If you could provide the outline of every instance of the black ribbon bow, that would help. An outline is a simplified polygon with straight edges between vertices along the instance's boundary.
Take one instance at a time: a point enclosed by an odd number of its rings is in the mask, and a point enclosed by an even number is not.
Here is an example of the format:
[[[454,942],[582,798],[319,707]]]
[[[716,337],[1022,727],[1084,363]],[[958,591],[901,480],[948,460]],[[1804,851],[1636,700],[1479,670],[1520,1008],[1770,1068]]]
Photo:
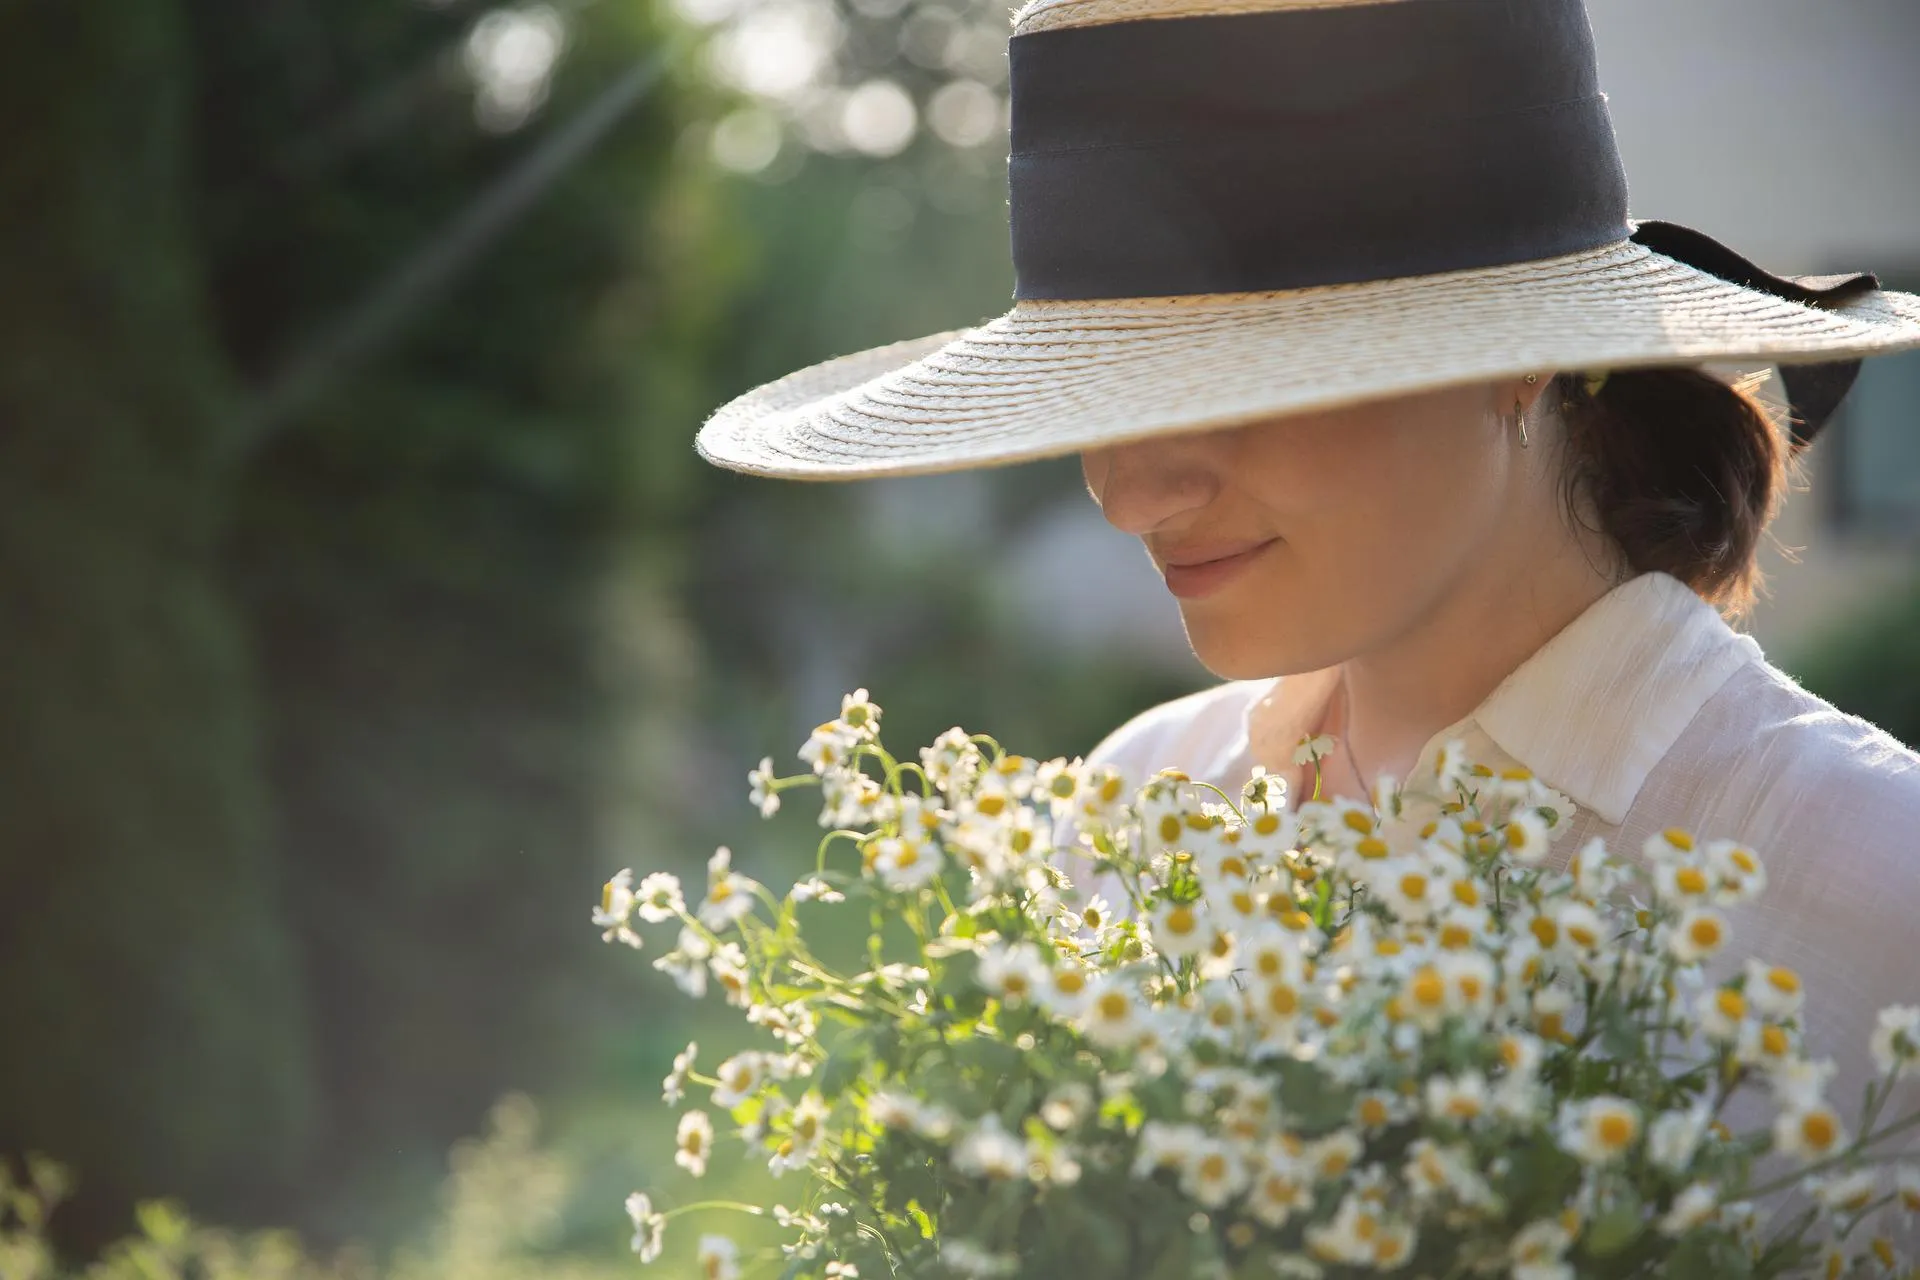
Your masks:
[[[1702,232],[1678,224],[1646,220],[1637,224],[1631,238],[1646,248],[1737,285],[1811,307],[1829,310],[1842,307],[1880,289],[1878,277],[1868,272],[1828,276],[1786,277],[1773,275]],[[1791,415],[1790,428],[1793,447],[1797,452],[1812,443],[1854,385],[1861,368],[1861,359],[1778,366]]]

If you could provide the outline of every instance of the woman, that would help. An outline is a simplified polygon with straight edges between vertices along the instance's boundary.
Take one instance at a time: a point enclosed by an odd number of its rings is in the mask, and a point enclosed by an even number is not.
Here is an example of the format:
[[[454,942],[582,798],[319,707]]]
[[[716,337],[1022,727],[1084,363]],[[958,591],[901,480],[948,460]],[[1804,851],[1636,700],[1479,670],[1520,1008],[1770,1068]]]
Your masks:
[[[1322,767],[1332,790],[1359,796],[1380,772],[1418,782],[1455,738],[1483,764],[1531,769],[1578,806],[1559,858],[1594,834],[1631,857],[1649,835],[1683,824],[1766,853],[1772,888],[1735,928],[1739,946],[1800,970],[1815,994],[1810,1029],[1841,1061],[1829,1096],[1850,1107],[1870,1069],[1864,1045],[1881,1005],[1920,1002],[1920,969],[1905,938],[1920,897],[1920,757],[1801,690],[1730,626],[1756,589],[1755,549],[1779,498],[1788,455],[1814,438],[1864,356],[1920,345],[1920,298],[1879,290],[1871,277],[1796,281],[1774,278],[1696,231],[1632,221],[1581,0],[1036,0],[1014,19],[1010,180],[1017,305],[986,326],[841,358],[758,389],[715,414],[698,445],[717,464],[764,474],[827,478],[937,471],[1078,451],[1092,495],[1115,526],[1141,538],[1179,600],[1195,652],[1226,684],[1143,713],[1094,753],[1139,777],[1168,766],[1233,787],[1257,765],[1291,775],[1302,739],[1336,740]],[[1708,361],[1778,364],[1790,404],[1784,432],[1751,393],[1696,368]]]

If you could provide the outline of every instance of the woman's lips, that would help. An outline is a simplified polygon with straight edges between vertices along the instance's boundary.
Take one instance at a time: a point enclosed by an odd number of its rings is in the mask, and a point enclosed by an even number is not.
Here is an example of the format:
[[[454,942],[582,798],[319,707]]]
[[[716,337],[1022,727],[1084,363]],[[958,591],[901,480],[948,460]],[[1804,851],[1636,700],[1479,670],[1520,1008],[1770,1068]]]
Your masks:
[[[1167,587],[1174,595],[1183,599],[1195,599],[1217,592],[1278,541],[1277,537],[1216,558],[1196,560],[1189,559],[1182,563],[1167,563],[1162,570]]]

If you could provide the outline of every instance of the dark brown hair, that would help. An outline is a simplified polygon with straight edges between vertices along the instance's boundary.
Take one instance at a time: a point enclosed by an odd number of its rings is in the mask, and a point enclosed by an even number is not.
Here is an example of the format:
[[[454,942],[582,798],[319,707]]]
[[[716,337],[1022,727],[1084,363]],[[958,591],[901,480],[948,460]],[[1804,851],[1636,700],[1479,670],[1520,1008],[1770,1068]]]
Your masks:
[[[1766,405],[1745,385],[1732,385],[1698,369],[1617,370],[1603,378],[1576,373],[1559,374],[1548,393],[1564,425],[1565,497],[1570,514],[1596,524],[1635,573],[1664,570],[1731,617],[1746,612],[1762,584],[1757,554],[1760,539],[1784,495],[1790,458],[1785,440]]]

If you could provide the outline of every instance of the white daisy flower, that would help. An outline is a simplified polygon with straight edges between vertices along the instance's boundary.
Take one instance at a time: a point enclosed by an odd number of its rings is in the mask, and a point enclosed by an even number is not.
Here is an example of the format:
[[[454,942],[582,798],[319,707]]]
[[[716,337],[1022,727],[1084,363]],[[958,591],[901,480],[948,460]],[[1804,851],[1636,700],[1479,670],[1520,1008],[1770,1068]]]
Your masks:
[[[1572,1242],[1572,1237],[1565,1224],[1555,1219],[1542,1219],[1531,1223],[1515,1235],[1508,1248],[1513,1280],[1572,1280],[1575,1272],[1563,1259]]]
[[[1434,762],[1435,785],[1441,795],[1450,796],[1464,778],[1468,763],[1465,743],[1457,739],[1450,739],[1443,744],[1436,754]]]
[[[1764,1017],[1776,1020],[1792,1018],[1799,1013],[1804,999],[1802,980],[1797,972],[1789,968],[1769,965],[1757,959],[1748,959],[1745,964],[1746,981],[1744,991],[1752,1006]]]
[[[1017,1007],[1033,1000],[1048,977],[1046,968],[1034,944],[1022,942],[1011,947],[996,944],[987,948],[978,959],[977,980],[982,987],[1008,1007]]]
[[[1398,920],[1408,923],[1422,923],[1451,901],[1450,887],[1428,860],[1421,858],[1395,858],[1381,863],[1372,869],[1367,881]]]
[[[1684,964],[1697,964],[1714,957],[1722,948],[1729,938],[1729,925],[1724,915],[1712,907],[1692,907],[1685,910],[1668,937],[1668,947],[1672,954]]]
[[[1596,1166],[1614,1163],[1624,1157],[1640,1136],[1641,1118],[1639,1109],[1628,1100],[1610,1095],[1600,1095],[1562,1106],[1559,1118],[1558,1142],[1561,1148],[1583,1163]]]
[[[726,928],[753,910],[755,882],[731,870],[731,850],[725,846],[717,848],[708,865],[709,884],[707,897],[696,913],[702,923],[716,932]]]
[[[1105,1047],[1121,1047],[1136,1044],[1145,1027],[1145,1011],[1139,998],[1130,987],[1113,978],[1098,978],[1076,1023],[1088,1038]]]
[[[697,1042],[690,1042],[684,1050],[674,1058],[671,1072],[663,1081],[663,1102],[670,1106],[679,1104],[684,1098],[686,1078],[692,1069],[698,1050]]]
[[[1669,828],[1648,838],[1643,845],[1643,853],[1649,861],[1658,864],[1682,858],[1694,852],[1696,843],[1692,834],[1681,828]]]
[[[660,923],[679,917],[686,909],[679,877],[667,873],[653,873],[643,879],[635,896],[635,906],[642,919],[650,923]]]
[[[1920,1164],[1904,1164],[1896,1167],[1894,1175],[1896,1202],[1904,1215],[1920,1215]]]
[[[1653,867],[1653,889],[1657,901],[1681,908],[1710,903],[1717,880],[1700,858],[1687,856],[1656,862]]]
[[[1716,841],[1709,844],[1705,851],[1708,863],[1715,873],[1718,883],[1714,896],[1715,905],[1730,906],[1752,901],[1766,889],[1767,877],[1764,862],[1750,849],[1730,841]]]
[[[1068,1131],[1092,1113],[1094,1102],[1093,1090],[1085,1084],[1080,1082],[1069,1082],[1054,1086],[1040,1108],[1040,1116],[1047,1125],[1057,1131]]]
[[[1774,1148],[1809,1163],[1831,1156],[1845,1144],[1846,1132],[1837,1113],[1830,1107],[1822,1103],[1802,1108],[1791,1108],[1782,1112],[1776,1121],[1773,1131]]]
[[[779,810],[781,802],[775,786],[776,780],[771,756],[762,759],[758,766],[747,775],[750,788],[749,801],[760,811],[762,818],[770,818]]]
[[[1197,1143],[1182,1172],[1181,1187],[1186,1194],[1204,1207],[1214,1209],[1224,1206],[1244,1187],[1246,1180],[1246,1167],[1230,1145],[1220,1139],[1206,1138]]]
[[[1535,864],[1542,860],[1550,850],[1551,829],[1544,816],[1534,809],[1521,809],[1512,814],[1502,831],[1506,841],[1508,855],[1523,865]]]
[[[1044,1143],[1029,1141],[1026,1152],[1028,1179],[1037,1185],[1070,1186],[1078,1184],[1083,1171],[1071,1148],[1065,1144],[1056,1142]]]
[[[1308,1211],[1313,1207],[1312,1172],[1276,1142],[1264,1149],[1255,1168],[1251,1172],[1249,1191],[1245,1203],[1247,1212],[1262,1224],[1275,1229],[1282,1228],[1295,1213]]]
[[[603,930],[603,941],[618,941],[639,950],[643,943],[639,935],[632,930],[630,923],[636,900],[632,887],[632,870],[627,868],[621,870],[604,884],[601,901],[592,914],[592,923]]]
[[[683,928],[673,951],[653,962],[654,969],[667,973],[683,993],[695,999],[703,998],[707,990],[708,974],[706,963],[712,952],[712,947],[703,936],[688,928]]]
[[[1870,1042],[1870,1051],[1878,1071],[1899,1080],[1920,1073],[1920,1006],[1891,1006],[1880,1011]]]
[[[1684,1172],[1690,1165],[1711,1123],[1711,1114],[1705,1105],[1697,1105],[1689,1110],[1664,1112],[1655,1119],[1648,1132],[1648,1158],[1655,1166],[1676,1174]]]
[[[968,1175],[998,1180],[1010,1180],[1024,1177],[1027,1169],[1027,1154],[1025,1144],[1005,1130],[996,1115],[988,1114],[955,1146],[952,1158],[955,1167]]]
[[[1156,948],[1163,954],[1175,959],[1196,955],[1206,949],[1213,936],[1213,930],[1208,923],[1204,906],[1200,902],[1188,903],[1160,903],[1149,912],[1148,921]]]
[[[1245,804],[1253,808],[1271,811],[1284,811],[1287,800],[1287,783],[1285,779],[1269,774],[1264,765],[1257,765],[1252,768],[1250,779],[1242,787],[1242,797]]]
[[[1305,736],[1295,749],[1292,758],[1297,766],[1310,766],[1330,755],[1335,745],[1335,739],[1329,735]]]
[[[1583,902],[1569,901],[1560,904],[1553,914],[1561,942],[1578,953],[1589,954],[1600,950],[1606,942],[1608,931],[1606,923],[1593,907]]]
[[[849,730],[860,737],[871,738],[877,735],[882,710],[871,701],[867,689],[861,688],[843,696],[840,721]]]
[[[1087,1008],[1095,993],[1094,972],[1072,959],[1061,959],[1049,969],[1037,995],[1038,1002],[1056,1017],[1071,1020],[1081,1015]]]
[[[729,942],[723,945],[714,952],[709,962],[709,967],[727,1003],[739,1008],[748,1008],[751,1004],[750,977],[745,953],[738,944]]]
[[[649,1196],[635,1191],[625,1200],[625,1208],[634,1228],[630,1249],[639,1255],[639,1260],[643,1265],[657,1260],[663,1248],[664,1216],[654,1211]]]
[[[840,903],[846,901],[845,895],[831,886],[827,881],[818,876],[812,876],[795,883],[789,894],[795,903],[817,902],[824,904]]]
[[[791,1111],[785,1140],[769,1161],[769,1171],[777,1176],[796,1169],[804,1169],[818,1152],[826,1136],[830,1110],[819,1093],[807,1092]]]
[[[913,892],[930,883],[938,875],[943,858],[937,846],[914,839],[887,837],[876,843],[872,866],[874,871],[887,887],[897,892]]]
[[[715,1106],[730,1110],[757,1094],[770,1075],[767,1055],[757,1051],[746,1051],[735,1055],[720,1064],[715,1073],[717,1082],[712,1091],[712,1101]]]
[[[1878,1171],[1872,1168],[1864,1168],[1820,1179],[1812,1189],[1817,1202],[1835,1214],[1857,1215],[1873,1203],[1879,1194],[1880,1182]]]
[[[1769,1065],[1768,1083],[1777,1101],[1788,1109],[1807,1109],[1823,1102],[1826,1086],[1836,1069],[1832,1060],[1789,1059]]]
[[[704,1175],[712,1149],[714,1130],[710,1117],[704,1112],[696,1110],[683,1113],[677,1127],[675,1163],[697,1178]]]
[[[831,770],[845,769],[851,762],[859,739],[841,722],[837,720],[817,726],[797,755],[817,776],[826,774]]]
[[[699,1238],[696,1255],[696,1263],[700,1280],[738,1280],[740,1273],[738,1262],[738,1246],[730,1239],[721,1235],[707,1234]]]
[[[1750,1010],[1747,999],[1741,991],[1729,986],[1711,989],[1700,994],[1695,1003],[1696,1014],[1701,1030],[1710,1040],[1721,1043],[1732,1043],[1740,1037],[1748,1023]]]
[[[1719,1208],[1719,1193],[1713,1185],[1696,1181],[1676,1196],[1669,1210],[1658,1222],[1658,1231],[1670,1237],[1680,1237],[1695,1229],[1712,1221],[1717,1215]]]
[[[1455,1076],[1435,1076],[1429,1079],[1425,1090],[1426,1110],[1433,1118],[1457,1125],[1471,1124],[1486,1114],[1490,1102],[1487,1081],[1478,1071],[1468,1071]]]

